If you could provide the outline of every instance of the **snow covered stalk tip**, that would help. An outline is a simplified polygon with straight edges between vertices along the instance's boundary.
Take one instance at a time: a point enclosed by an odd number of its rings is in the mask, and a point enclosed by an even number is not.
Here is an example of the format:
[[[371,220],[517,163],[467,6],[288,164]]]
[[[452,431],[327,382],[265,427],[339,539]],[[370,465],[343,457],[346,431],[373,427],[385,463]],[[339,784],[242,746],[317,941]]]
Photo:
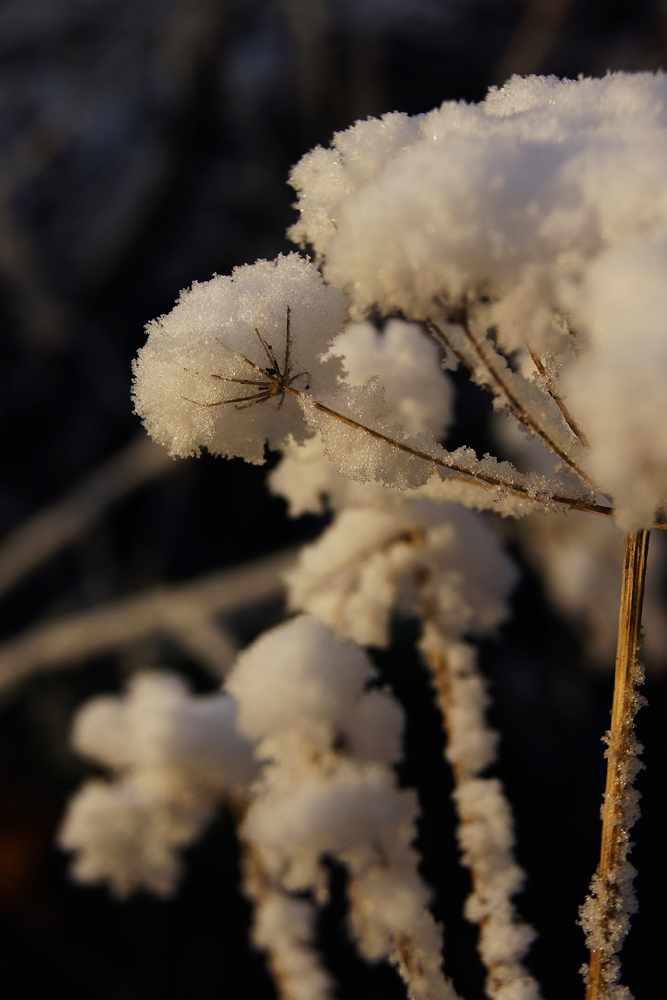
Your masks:
[[[629,848],[629,831],[639,815],[639,794],[633,786],[634,779],[641,767],[636,756],[642,749],[634,733],[634,717],[642,701],[637,689],[643,678],[643,671],[637,659],[650,531],[642,530],[625,536],[625,546],[611,727],[607,737],[607,774],[604,800],[600,863],[591,885],[591,892],[581,909],[581,921],[590,951],[590,961],[586,974],[586,1000],[622,999],[630,996],[628,989],[618,986],[620,963],[617,957],[629,928],[629,918],[637,907],[632,885],[635,870],[626,859]]]
[[[459,822],[457,833],[463,862],[470,871],[472,890],[465,907],[466,918],[479,925],[478,951],[486,970],[486,995],[493,1000],[541,1000],[539,985],[521,962],[536,935],[532,928],[520,919],[511,900],[522,887],[526,877],[513,855],[514,837],[512,812],[498,778],[479,777],[481,773],[496,756],[497,734],[486,724],[485,711],[488,699],[482,678],[476,667],[474,648],[467,643],[448,641],[434,622],[427,619],[420,647],[428,665],[447,736],[446,756],[452,768],[455,800]]]

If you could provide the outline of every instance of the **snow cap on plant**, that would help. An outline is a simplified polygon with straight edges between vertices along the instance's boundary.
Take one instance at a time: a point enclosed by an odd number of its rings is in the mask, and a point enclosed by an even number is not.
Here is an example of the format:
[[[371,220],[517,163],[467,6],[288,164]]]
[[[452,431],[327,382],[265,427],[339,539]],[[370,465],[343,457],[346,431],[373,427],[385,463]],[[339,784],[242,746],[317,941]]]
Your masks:
[[[516,581],[516,569],[498,542],[497,537],[478,516],[452,503],[436,504],[427,499],[388,493],[383,504],[374,503],[372,493],[367,504],[357,503],[344,508],[320,538],[303,549],[298,562],[286,575],[290,605],[323,619],[342,636],[364,645],[388,645],[392,612],[419,616],[427,601],[441,628],[452,638],[470,632],[479,634],[493,630],[507,615],[509,595]]]
[[[296,400],[285,397],[284,388],[321,390],[335,380],[337,364],[320,365],[319,358],[342,328],[347,300],[337,289],[325,286],[316,267],[296,253],[236,268],[230,276],[217,276],[182,292],[175,309],[147,325],[149,337],[135,364],[134,398],[137,411],[152,437],[176,455],[198,454],[201,448],[229,457],[241,457],[256,464],[263,463],[265,441],[275,446],[290,433],[301,440],[309,433]]]
[[[667,126],[664,115],[667,81],[666,75],[613,73],[603,79],[559,80],[553,77],[512,78],[502,89],[492,88],[480,104],[448,101],[435,111],[412,118],[391,115],[336,134],[330,150],[315,149],[291,173],[302,217],[290,232],[295,240],[312,244],[325,263],[326,279],[347,290],[361,310],[375,304],[385,312],[398,308],[413,316],[430,315],[434,296],[456,297],[481,290],[496,298],[520,286],[546,325],[559,275],[572,273],[611,242],[667,222]],[[500,335],[515,340],[516,332],[506,325]],[[636,163],[642,162],[641,184],[636,183]],[[342,174],[346,183],[332,184]]]
[[[251,740],[260,740],[257,751],[259,756],[280,760],[285,739],[292,745],[295,740],[321,752],[333,745],[339,735],[359,758],[389,763],[396,761],[401,753],[402,715],[393,700],[383,691],[366,689],[376,672],[365,652],[353,643],[339,640],[325,623],[307,615],[301,615],[264,634],[240,654],[225,686],[238,704],[240,730]]]
[[[393,423],[400,424],[408,435],[416,435],[422,432],[430,432],[436,440],[442,438],[448,429],[453,416],[453,386],[445,372],[440,367],[439,351],[435,342],[417,325],[391,318],[380,331],[372,323],[351,323],[333,341],[328,356],[341,358],[344,373],[340,380],[348,385],[366,386],[373,377],[377,379],[384,391],[385,416]]]
[[[540,418],[541,430],[593,488],[613,498],[618,526],[627,531],[649,526],[667,497],[666,450],[661,429],[667,416],[664,344],[667,286],[664,280],[667,237],[667,74],[618,72],[599,79],[559,80],[553,77],[515,77],[478,104],[448,101],[435,111],[412,118],[389,116],[335,135],[331,149],[309,152],[291,174],[302,216],[290,233],[295,240],[314,246],[327,281],[349,293],[352,315],[362,317],[370,309],[436,322],[443,329],[467,326],[523,404]],[[550,355],[551,389],[556,385],[580,432],[571,441],[553,400],[541,389],[533,359]],[[475,378],[496,391],[496,404],[507,407],[508,398],[479,363]],[[521,370],[533,374],[530,384],[509,370],[497,348],[514,357]],[[470,347],[454,332],[464,352]]]

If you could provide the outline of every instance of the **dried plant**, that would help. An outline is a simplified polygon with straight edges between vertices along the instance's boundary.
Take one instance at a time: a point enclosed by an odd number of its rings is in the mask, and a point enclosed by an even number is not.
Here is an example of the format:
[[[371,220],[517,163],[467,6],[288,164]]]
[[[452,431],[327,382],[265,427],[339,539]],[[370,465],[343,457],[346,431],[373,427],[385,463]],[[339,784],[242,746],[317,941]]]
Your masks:
[[[244,267],[183,292],[173,312],[153,322],[135,368],[135,404],[150,434],[176,456],[209,451],[261,464],[266,444],[284,454],[270,481],[296,514],[330,505],[334,520],[286,574],[289,602],[298,617],[261,637],[237,659],[222,694],[196,700],[164,679],[133,688],[125,700],[87,707],[75,730],[80,747],[117,773],[114,782],[84,788],[71,804],[61,840],[78,854],[74,870],[83,881],[110,880],[123,893],[143,884],[168,892],[176,876],[176,850],[202,826],[215,796],[235,799],[245,851],[245,888],[256,906],[254,941],[267,952],[279,994],[287,1000],[326,998],[334,988],[313,947],[315,912],[328,893],[323,858],[334,857],[349,870],[350,931],[362,955],[395,963],[411,998],[454,998],[454,988],[441,970],[442,931],[432,919],[412,843],[416,813],[414,796],[397,788],[390,766],[400,755],[401,714],[389,694],[367,689],[374,672],[361,647],[387,645],[392,614],[407,614],[421,621],[421,648],[442,714],[459,823],[457,836],[473,884],[465,915],[478,924],[487,995],[496,1000],[537,1000],[540,988],[523,961],[534,934],[512,902],[525,877],[515,860],[512,813],[499,780],[485,776],[498,742],[484,719],[489,695],[476,668],[473,641],[503,621],[516,570],[480,511],[516,518],[552,511],[604,516],[625,536],[625,562],[600,866],[580,915],[591,951],[586,1000],[627,997],[617,958],[635,906],[627,834],[638,813],[633,718],[639,704],[637,656],[649,530],[666,527],[661,515],[667,496],[664,300],[667,257],[666,76],[611,74],[601,80],[514,79],[479,105],[447,103],[425,116],[390,115],[360,123],[305,156],[292,172],[300,218],[289,234],[314,252],[316,263],[295,253]],[[441,445],[452,419],[453,387],[446,370],[461,365],[550,457],[548,467],[524,473],[507,461]],[[243,745],[249,777],[241,792],[233,765]],[[113,800],[130,817],[126,823],[106,824]],[[120,745],[106,735],[112,714],[127,737]],[[366,321],[369,314],[392,316],[381,329]]]

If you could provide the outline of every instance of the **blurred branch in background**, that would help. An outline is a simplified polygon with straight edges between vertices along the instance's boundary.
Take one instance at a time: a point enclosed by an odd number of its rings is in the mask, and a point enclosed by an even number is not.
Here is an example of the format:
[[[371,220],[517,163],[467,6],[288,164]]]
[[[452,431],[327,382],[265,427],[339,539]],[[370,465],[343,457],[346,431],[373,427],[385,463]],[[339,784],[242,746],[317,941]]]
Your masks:
[[[493,75],[491,83],[500,86],[514,74],[528,75],[540,72],[561,28],[578,0],[528,0],[514,34]]]
[[[0,597],[34,569],[79,537],[101,517],[111,505],[135,489],[171,470],[176,470],[179,466],[167,453],[165,449],[155,444],[143,432],[129,445],[97,469],[67,495],[17,528],[0,546]]]
[[[198,660],[216,677],[222,677],[230,666],[236,652],[235,644],[226,629],[217,623],[217,618],[277,595],[282,588],[282,574],[294,561],[296,550],[288,550],[234,569],[216,573],[188,584],[170,588],[161,587],[150,592],[35,627],[0,646],[0,692],[4,693],[35,672],[65,666],[75,666],[86,657],[119,650],[128,645],[153,636],[166,636],[173,639]]]
[[[65,338],[66,310],[53,291],[38,260],[38,255],[32,236],[17,218],[12,205],[12,187],[7,169],[0,158],[0,281],[8,288],[13,299],[13,306],[29,344],[36,344],[46,347],[60,346]]]

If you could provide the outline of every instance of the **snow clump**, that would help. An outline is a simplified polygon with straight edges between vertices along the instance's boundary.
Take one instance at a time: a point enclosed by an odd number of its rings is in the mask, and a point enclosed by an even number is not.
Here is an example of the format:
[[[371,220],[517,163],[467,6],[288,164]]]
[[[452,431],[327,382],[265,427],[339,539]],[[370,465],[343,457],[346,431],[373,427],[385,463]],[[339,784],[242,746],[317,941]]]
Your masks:
[[[198,454],[202,447],[226,457],[241,457],[257,465],[263,463],[265,442],[276,447],[289,433],[301,440],[309,433],[296,400],[274,390],[276,377],[281,377],[298,392],[309,386],[316,392],[335,384],[338,365],[322,365],[318,359],[344,324],[346,298],[336,289],[325,286],[316,267],[296,253],[236,268],[231,276],[217,276],[182,293],[173,311],[148,324],[148,340],[135,363],[134,399],[137,413],[141,416],[150,435],[176,456]]]
[[[76,714],[71,740],[76,751],[111,770],[113,780],[95,779],[87,782],[71,800],[59,835],[60,845],[75,854],[72,871],[77,881],[91,883],[107,882],[116,897],[124,898],[141,888],[166,897],[174,893],[181,870],[179,851],[197,837],[221,801],[242,801],[257,772],[250,743],[236,728],[236,706],[228,695],[191,696],[181,678],[164,673],[148,672],[135,676],[125,697],[103,696],[88,701]]]

